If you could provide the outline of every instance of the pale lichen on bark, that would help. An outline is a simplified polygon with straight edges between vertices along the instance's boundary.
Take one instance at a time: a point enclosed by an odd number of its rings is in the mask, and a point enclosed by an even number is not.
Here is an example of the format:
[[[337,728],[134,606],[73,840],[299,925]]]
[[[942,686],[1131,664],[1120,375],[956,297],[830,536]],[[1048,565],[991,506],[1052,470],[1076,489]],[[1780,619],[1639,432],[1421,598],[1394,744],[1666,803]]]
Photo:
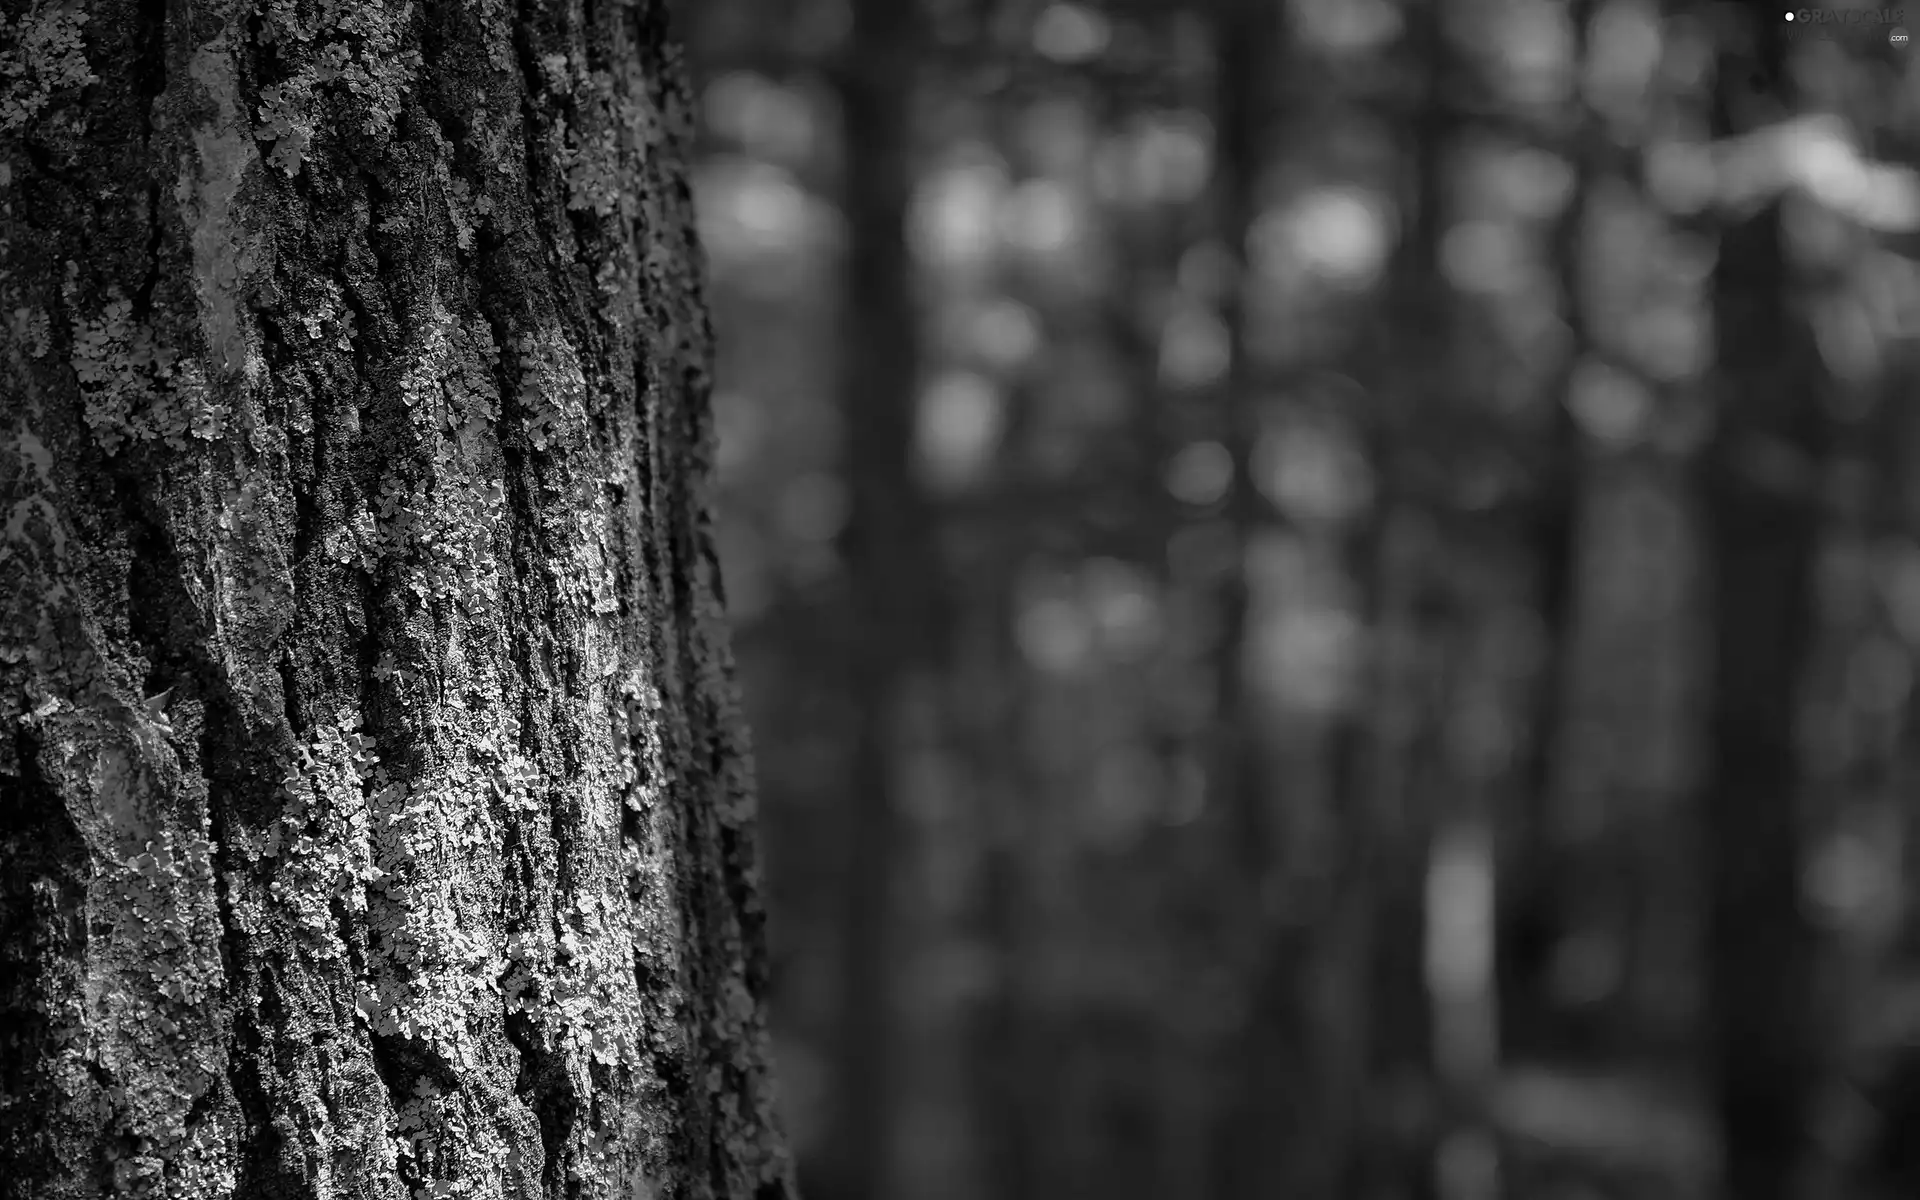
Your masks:
[[[658,3],[352,5],[336,0],[181,5],[137,2],[6,8],[0,44],[0,388],[0,720],[0,1028],[0,1196],[781,1197],[792,1190],[772,1111],[751,787],[732,688],[706,498],[708,345],[685,174],[688,101]],[[66,57],[25,66],[21,48],[45,42]]]

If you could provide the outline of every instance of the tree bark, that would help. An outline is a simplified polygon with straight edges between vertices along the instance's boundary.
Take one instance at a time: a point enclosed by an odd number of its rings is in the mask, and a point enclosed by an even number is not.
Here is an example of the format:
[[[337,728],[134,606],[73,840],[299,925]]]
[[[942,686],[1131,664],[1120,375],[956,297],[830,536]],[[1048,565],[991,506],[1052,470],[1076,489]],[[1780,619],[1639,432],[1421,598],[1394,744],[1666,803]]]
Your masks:
[[[773,1113],[752,780],[735,701],[707,498],[709,342],[686,177],[689,95],[657,0],[400,4],[107,2],[57,7],[8,1],[0,21],[0,419],[11,452],[0,456],[0,1029],[0,1197],[785,1197],[794,1194]]]
[[[1814,632],[1813,571],[1820,525],[1816,501],[1825,425],[1818,351],[1792,304],[1796,282],[1786,256],[1779,202],[1723,229],[1713,283],[1718,343],[1718,423],[1700,463],[1699,487],[1708,542],[1714,663],[1709,688],[1710,720],[1700,798],[1707,902],[1704,1022],[1711,1082],[1725,1146],[1723,1194],[1743,1200],[1782,1200],[1800,1193],[1796,1175],[1805,1164],[1820,1059],[1813,987],[1814,935],[1800,897],[1801,853],[1797,730],[1801,683]],[[1755,58],[1768,79],[1781,79],[1784,54],[1779,22],[1753,16],[1746,32],[1759,39],[1751,58],[1734,48],[1722,51],[1714,100],[1713,133],[1721,139],[1748,131],[1757,115],[1741,111]]]

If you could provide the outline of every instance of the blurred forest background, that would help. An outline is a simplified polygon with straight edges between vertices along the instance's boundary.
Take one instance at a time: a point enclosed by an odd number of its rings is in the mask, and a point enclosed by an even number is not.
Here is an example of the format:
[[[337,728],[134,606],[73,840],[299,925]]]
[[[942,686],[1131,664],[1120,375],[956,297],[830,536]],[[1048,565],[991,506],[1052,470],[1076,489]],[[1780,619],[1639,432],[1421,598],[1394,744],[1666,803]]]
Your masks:
[[[722,355],[716,394],[724,570],[762,784],[784,1105],[809,1200],[1235,1200],[1920,1197],[1920,398],[1919,71],[1888,35],[1897,12],[1788,24],[1775,7],[1652,0],[701,0],[681,6],[704,119],[696,182]]]

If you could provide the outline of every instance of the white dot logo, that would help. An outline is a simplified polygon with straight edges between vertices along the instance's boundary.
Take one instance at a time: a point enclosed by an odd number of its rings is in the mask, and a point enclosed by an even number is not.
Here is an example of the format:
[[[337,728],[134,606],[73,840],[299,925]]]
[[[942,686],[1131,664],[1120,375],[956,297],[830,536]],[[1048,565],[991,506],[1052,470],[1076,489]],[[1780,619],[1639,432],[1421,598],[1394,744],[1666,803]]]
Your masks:
[[[1785,12],[1785,20],[1790,23],[1795,20],[1795,13],[1791,11]]]
[[[1903,27],[1895,27],[1889,33],[1888,37],[1889,45],[1897,49],[1906,49],[1909,43],[1908,31]]]

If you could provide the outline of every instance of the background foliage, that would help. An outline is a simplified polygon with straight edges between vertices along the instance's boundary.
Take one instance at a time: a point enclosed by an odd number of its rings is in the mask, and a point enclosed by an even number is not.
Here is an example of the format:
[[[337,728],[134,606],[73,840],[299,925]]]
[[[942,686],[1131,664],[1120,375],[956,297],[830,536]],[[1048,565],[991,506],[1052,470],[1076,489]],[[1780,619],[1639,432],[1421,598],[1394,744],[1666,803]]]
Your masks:
[[[1088,0],[709,0],[685,7],[705,121],[697,189],[718,331],[724,565],[764,795],[777,958],[776,1019],[787,1116],[813,1200],[1067,1197],[1911,1196],[1920,1127],[1914,837],[1920,596],[1914,150],[1920,79],[1882,10],[1790,24],[1758,6],[1649,0]]]

